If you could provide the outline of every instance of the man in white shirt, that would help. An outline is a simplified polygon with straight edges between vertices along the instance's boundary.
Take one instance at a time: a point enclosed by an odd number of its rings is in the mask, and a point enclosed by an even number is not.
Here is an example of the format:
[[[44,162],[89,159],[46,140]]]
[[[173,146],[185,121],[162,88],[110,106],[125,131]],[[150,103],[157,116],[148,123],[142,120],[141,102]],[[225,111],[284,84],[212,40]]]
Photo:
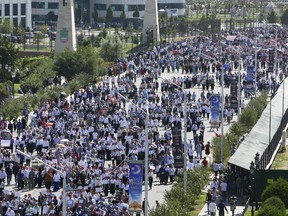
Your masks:
[[[221,191],[221,195],[222,199],[224,202],[225,203],[226,202],[227,192],[227,188],[228,186],[226,180],[224,179],[220,184]]]
[[[10,208],[8,208],[6,212],[5,216],[15,216],[15,212]]]
[[[217,207],[215,202],[213,198],[210,204],[209,203],[209,208],[210,216],[216,216]]]
[[[53,180],[54,186],[53,191],[56,192],[59,190],[60,178],[61,178],[59,173],[57,171],[53,176]]]

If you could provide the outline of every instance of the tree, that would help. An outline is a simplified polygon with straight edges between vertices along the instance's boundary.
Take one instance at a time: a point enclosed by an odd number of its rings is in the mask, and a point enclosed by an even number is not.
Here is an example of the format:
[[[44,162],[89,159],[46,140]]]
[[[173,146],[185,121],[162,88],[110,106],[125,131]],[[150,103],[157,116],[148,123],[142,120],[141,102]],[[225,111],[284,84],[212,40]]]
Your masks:
[[[187,192],[185,195],[183,192],[184,183],[183,180],[183,176],[181,175],[177,178],[170,191],[166,191],[164,195],[164,203],[155,209],[152,209],[149,214],[152,216],[171,215],[187,215],[187,212],[192,211],[195,204],[195,200],[200,196],[201,190],[209,181],[209,174],[207,170],[203,168],[204,169],[196,170],[187,173]]]
[[[93,19],[96,24],[98,21],[99,16],[97,11],[95,10],[92,14]]]
[[[8,92],[6,87],[4,83],[0,83],[0,100],[3,100],[9,96],[9,92]]]
[[[53,61],[54,60],[49,57],[33,57],[32,59],[31,57],[29,63],[25,64],[26,66],[25,65],[26,70],[22,70],[22,72],[20,72],[21,79],[20,83],[21,85],[21,89],[26,93],[29,89],[33,92],[35,92],[42,88],[47,86],[48,82],[48,80],[52,78],[53,79],[56,75],[56,71],[53,70]]]
[[[54,11],[49,11],[46,16],[46,19],[47,23],[56,22],[57,20],[57,15],[55,15]]]
[[[286,215],[286,212],[285,205],[282,200],[278,197],[276,196],[274,196],[269,198],[262,204],[258,214],[256,215],[261,216],[281,216]]]
[[[286,9],[281,17],[281,23],[285,25],[288,25],[288,9]]]
[[[126,14],[124,9],[123,9],[120,15],[120,20],[123,27],[124,22],[126,18]]]
[[[112,22],[114,17],[113,12],[111,5],[109,5],[108,9],[107,7],[106,16],[106,23],[108,23]]]
[[[123,47],[123,42],[118,35],[119,34],[111,34],[106,37],[106,38],[101,40],[100,47],[100,54],[103,59],[110,61],[112,61],[116,59],[120,56],[122,56],[124,52]]]
[[[239,143],[240,136],[242,136],[245,131],[245,128],[239,123],[235,123],[231,125],[230,129],[229,129],[231,133],[235,135],[237,138],[237,147]]]
[[[209,23],[209,19],[203,14],[199,21],[199,29],[205,32],[209,31],[208,30]]]
[[[288,207],[288,183],[285,179],[281,178],[276,181],[275,181],[268,186],[266,188],[263,192],[261,197],[263,202],[265,202],[269,198],[273,196],[276,196],[280,198],[284,203],[286,208]]]
[[[136,17],[134,18],[138,17],[137,18],[140,17],[140,14],[138,6],[136,4],[135,11],[133,13],[133,17]]]
[[[188,22],[187,18],[183,17],[181,18],[180,19],[178,27],[179,32],[183,34],[188,33],[187,31],[189,30],[188,26]]]
[[[4,21],[2,19],[2,25],[1,32],[5,34],[9,34],[13,32],[13,25],[8,18],[5,18]]]
[[[85,74],[89,75],[91,81],[95,80],[98,77],[100,68],[102,63],[102,59],[99,56],[95,49],[91,47],[79,47],[76,51],[72,51],[68,49],[66,49],[61,53],[56,56],[53,69],[57,71],[58,75],[64,76],[68,81],[70,81],[76,76],[79,74]],[[104,51],[108,53],[108,50]]]
[[[274,10],[273,8],[270,12],[269,14],[268,12],[267,19],[268,23],[276,23],[277,21],[277,15],[275,11]]]
[[[17,32],[17,36],[18,34],[20,38],[20,43],[23,43],[24,45],[25,41],[25,28],[21,25],[19,25],[16,31]]]
[[[9,67],[14,68],[16,64],[16,62],[18,58],[18,53],[19,49],[11,42],[10,37],[8,37],[0,35],[0,54],[1,52],[0,59],[0,63],[2,66],[2,68],[0,68],[0,76],[1,82],[12,79],[11,78],[11,74],[8,74],[4,69],[4,65],[8,65]]]

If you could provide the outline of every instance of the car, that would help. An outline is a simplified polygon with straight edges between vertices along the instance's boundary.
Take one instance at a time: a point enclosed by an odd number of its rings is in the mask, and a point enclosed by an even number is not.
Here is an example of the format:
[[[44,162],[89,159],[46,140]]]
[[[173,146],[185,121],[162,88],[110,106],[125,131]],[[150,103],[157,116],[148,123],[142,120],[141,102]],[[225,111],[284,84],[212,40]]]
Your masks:
[[[12,143],[12,139],[13,139],[11,132],[8,130],[0,130],[0,147],[5,148],[10,148]]]

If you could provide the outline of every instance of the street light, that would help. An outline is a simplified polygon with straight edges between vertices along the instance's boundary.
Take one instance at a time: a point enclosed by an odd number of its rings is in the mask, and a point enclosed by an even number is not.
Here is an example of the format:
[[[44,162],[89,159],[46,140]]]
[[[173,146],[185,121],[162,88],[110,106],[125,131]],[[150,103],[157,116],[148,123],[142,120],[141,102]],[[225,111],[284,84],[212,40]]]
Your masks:
[[[210,59],[214,61],[222,66],[221,79],[221,135],[221,160],[223,163],[224,159],[224,118],[223,120],[224,116],[224,67],[223,63],[225,62],[221,62],[212,57],[206,55],[202,53],[199,53],[199,55],[203,55],[202,56]]]
[[[161,79],[179,88],[183,92],[184,96],[184,163],[183,165],[184,171],[183,175],[184,173],[184,192],[186,195],[187,189],[187,97],[186,90],[182,87],[168,80],[161,77],[158,77]]]
[[[116,41],[116,59],[118,59],[118,39],[116,39],[115,43]]]
[[[254,182],[255,166],[253,160],[250,165],[250,187],[251,185],[250,198],[251,212],[251,216],[254,216]]]
[[[145,198],[144,202],[145,216],[148,216],[148,156],[149,158],[148,152],[149,148],[148,141],[148,128],[149,116],[148,106],[146,106],[146,110],[140,107],[134,103],[129,100],[129,99],[118,92],[117,94],[126,101],[130,102],[132,104],[136,107],[137,107],[141,110],[146,114],[145,125],[145,170],[144,168],[145,174],[144,172],[145,180]]]
[[[238,68],[238,88],[237,86],[238,94],[238,100],[237,98],[238,102],[238,122],[240,122],[241,114],[241,66],[242,60],[241,56],[240,51],[234,48],[233,46],[225,44],[225,43],[222,42],[220,43],[226,46],[234,51],[238,54],[238,59],[239,63]]]
[[[255,159],[255,165],[257,171],[258,169],[259,171],[260,165],[259,153],[257,152],[254,159]]]
[[[59,170],[58,170],[52,166],[48,164],[40,159],[31,155],[25,153],[17,149],[16,152],[17,153],[18,153],[28,158],[36,160],[46,166],[55,171],[59,173],[63,176],[63,198],[62,211],[62,215],[65,216],[66,216],[67,202],[66,196],[67,198],[66,189],[66,174],[64,170],[64,172]]]

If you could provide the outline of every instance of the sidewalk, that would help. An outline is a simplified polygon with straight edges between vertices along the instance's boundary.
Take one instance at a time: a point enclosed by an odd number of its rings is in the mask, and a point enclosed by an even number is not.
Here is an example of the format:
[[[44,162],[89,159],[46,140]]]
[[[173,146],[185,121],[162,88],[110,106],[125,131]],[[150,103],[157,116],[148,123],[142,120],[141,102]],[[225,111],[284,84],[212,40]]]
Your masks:
[[[234,212],[234,216],[242,216],[245,214],[243,214],[245,207],[245,205],[241,203],[243,201],[239,200],[241,201],[237,201],[236,206],[236,208]],[[198,216],[207,216],[209,215],[207,211],[207,205],[205,205],[202,209]],[[228,211],[228,215],[225,211],[225,216],[231,216],[233,215],[231,210],[230,209],[230,205],[227,201],[226,206]],[[216,216],[218,216],[219,215],[217,211]]]

